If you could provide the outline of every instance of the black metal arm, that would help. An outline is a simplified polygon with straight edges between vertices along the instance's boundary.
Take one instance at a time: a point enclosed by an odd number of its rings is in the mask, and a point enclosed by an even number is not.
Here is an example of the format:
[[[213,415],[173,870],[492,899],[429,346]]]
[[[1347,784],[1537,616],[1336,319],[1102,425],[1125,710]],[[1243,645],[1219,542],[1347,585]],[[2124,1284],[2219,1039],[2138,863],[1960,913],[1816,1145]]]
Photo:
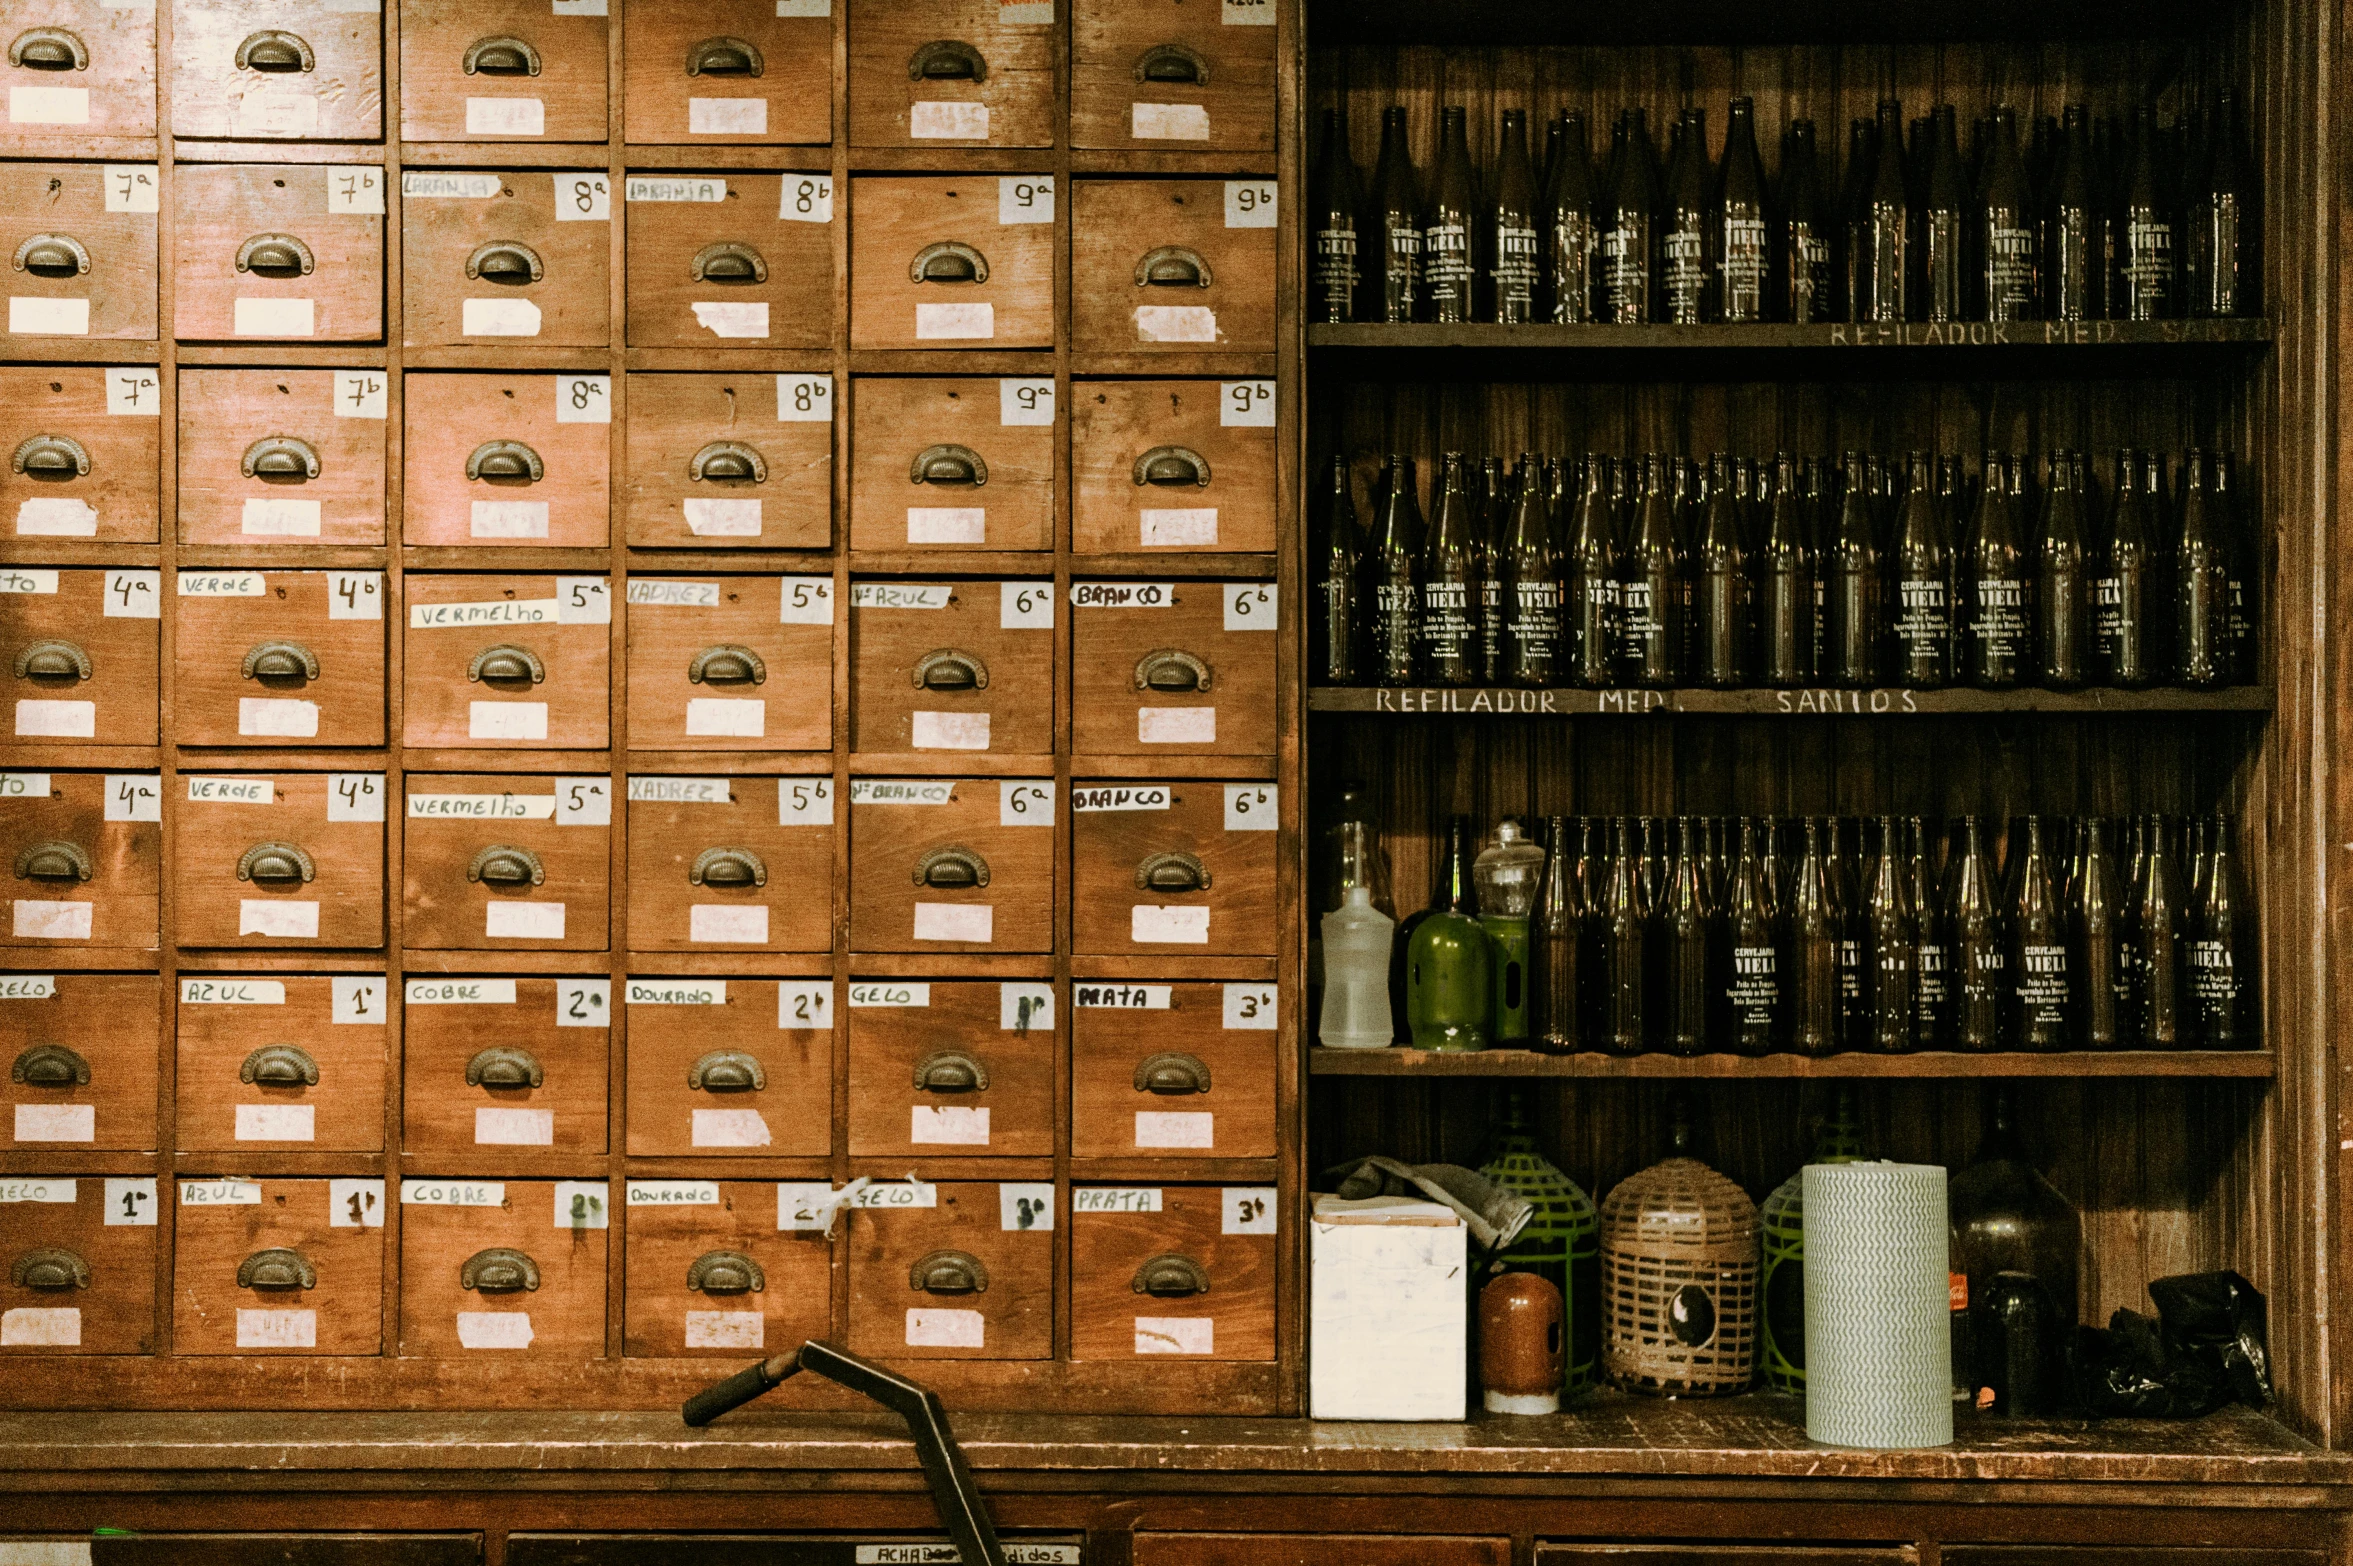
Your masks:
[[[699,1428],[760,1395],[802,1370],[812,1371],[864,1395],[905,1419],[939,1517],[967,1566],[1005,1566],[1005,1556],[936,1394],[873,1363],[822,1342],[812,1341],[793,1351],[750,1366],[690,1397],[681,1410],[686,1425]]]

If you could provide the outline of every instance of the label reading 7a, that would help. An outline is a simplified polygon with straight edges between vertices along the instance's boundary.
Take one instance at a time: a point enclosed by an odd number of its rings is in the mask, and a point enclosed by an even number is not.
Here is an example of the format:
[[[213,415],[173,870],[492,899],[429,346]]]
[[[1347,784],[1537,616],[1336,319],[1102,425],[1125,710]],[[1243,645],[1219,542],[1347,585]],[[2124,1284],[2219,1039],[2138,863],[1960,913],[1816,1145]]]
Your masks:
[[[152,165],[106,165],[105,170],[105,211],[112,213],[151,214],[159,213],[159,190],[156,167]]]
[[[107,369],[106,376],[107,409],[108,415],[160,416],[159,374],[151,368]]]

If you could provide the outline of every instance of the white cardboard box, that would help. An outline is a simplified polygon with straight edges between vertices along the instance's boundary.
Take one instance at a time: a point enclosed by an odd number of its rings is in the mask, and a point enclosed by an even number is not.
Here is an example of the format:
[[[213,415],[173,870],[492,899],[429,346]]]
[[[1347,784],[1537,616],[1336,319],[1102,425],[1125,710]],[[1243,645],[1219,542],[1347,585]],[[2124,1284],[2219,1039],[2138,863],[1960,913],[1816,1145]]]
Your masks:
[[[1435,1203],[1391,1197],[1351,1203],[1319,1195],[1311,1219],[1310,1414],[1319,1419],[1461,1421],[1467,1414],[1469,1296],[1467,1231],[1451,1211]]]

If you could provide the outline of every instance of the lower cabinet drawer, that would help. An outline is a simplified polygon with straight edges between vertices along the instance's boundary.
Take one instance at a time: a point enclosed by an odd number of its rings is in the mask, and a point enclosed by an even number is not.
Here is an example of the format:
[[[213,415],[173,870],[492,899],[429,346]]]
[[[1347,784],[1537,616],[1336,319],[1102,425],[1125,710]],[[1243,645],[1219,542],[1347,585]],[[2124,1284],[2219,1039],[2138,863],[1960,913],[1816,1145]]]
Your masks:
[[[863,580],[852,584],[852,750],[862,753],[965,750],[1003,754],[1051,754],[1054,746],[1053,584],[1050,580],[921,582]]]
[[[829,576],[734,576],[709,578],[633,578],[628,584],[628,673],[630,741],[633,748],[748,751],[825,750],[832,744],[832,672],[833,582]]]
[[[1054,783],[1049,779],[915,779],[854,779],[851,784],[851,909],[853,949],[868,952],[954,951],[1045,952],[1052,948],[1054,897]]]
[[[1270,551],[1275,548],[1276,444],[1273,381],[1158,380],[1089,382],[1076,387],[1072,420],[1074,549],[1087,555],[1164,550]]]
[[[881,551],[950,549],[1045,550],[1053,547],[1055,447],[1054,381],[1047,378],[861,377],[852,383],[850,534],[854,549]]]
[[[935,982],[853,979],[849,985],[849,1150],[852,1157],[913,1155],[918,1153],[1049,1157],[1054,1151],[1054,1087],[1058,1055],[1052,985],[1043,981]]]
[[[408,746],[426,748],[605,748],[610,742],[611,621],[609,583],[602,576],[418,575],[402,583],[409,611],[404,643],[404,740]]]
[[[1162,783],[1074,782],[1071,788],[1075,949],[1084,954],[1273,955],[1275,947],[1277,789],[1275,785],[1179,780]]]
[[[625,1354],[635,1358],[778,1352],[830,1334],[831,1246],[818,1219],[795,1219],[813,1194],[820,1197],[829,1189],[822,1181],[797,1185],[772,1182],[631,1179],[625,1183]]]
[[[626,543],[642,548],[826,548],[832,540],[833,381],[826,373],[641,373],[627,378],[627,464],[623,507]]]
[[[408,774],[404,864],[407,944],[422,949],[510,950],[514,949],[605,950],[610,890],[610,777]]]
[[[108,543],[154,543],[158,537],[161,405],[160,373],[154,366],[110,369],[49,364],[0,368],[0,451],[11,459],[0,467],[0,534],[21,540],[51,537],[79,538]]]
[[[220,1178],[179,1181],[174,1264],[174,1352],[178,1354],[376,1354],[381,1352],[384,1188],[380,1179]]]
[[[175,681],[173,738],[180,744],[205,746],[313,744],[324,746],[372,746],[384,744],[386,679],[383,573],[374,571],[182,571],[174,584]]]
[[[1337,1534],[1194,1534],[1137,1532],[1132,1539],[1132,1566],[1511,1566],[1513,1542],[1507,1537],[1486,1537]]]
[[[1259,582],[1097,582],[1072,587],[1073,745],[1079,753],[1113,755],[1181,754],[1272,755],[1276,748],[1277,601],[1274,584]]]
[[[1072,1191],[1072,1358],[1082,1360],[1170,1357],[1225,1360],[1274,1359],[1278,1193],[1271,1187],[1168,1186],[1157,1187],[1077,1186]]]
[[[627,1152],[633,1156],[824,1156],[833,1147],[831,1114],[833,981],[829,979],[719,979],[649,976],[626,980],[628,1040]]]
[[[832,946],[834,838],[829,776],[799,777],[632,777],[628,779],[629,947],[641,951],[830,951]]]
[[[599,1359],[604,1355],[606,1256],[611,1194],[605,1181],[510,1181],[416,1177],[402,1181],[400,1354],[410,1357],[525,1356],[561,1360]]]
[[[158,1203],[155,1178],[0,1176],[0,1356],[32,1354],[142,1354],[152,1352]]]
[[[160,779],[155,773],[0,772],[0,864],[13,868],[9,931],[12,940],[31,946],[156,948],[159,938],[161,834]]]
[[[178,942],[182,947],[290,947],[377,948],[385,944],[385,776],[371,772],[189,775],[182,778],[175,871]]]
[[[1053,1186],[1049,1183],[953,1182],[870,1186],[849,1215],[850,1304],[849,1345],[852,1352],[881,1359],[1047,1359],[1053,1352]]]
[[[611,1014],[609,979],[437,975],[407,979],[403,1001],[403,1145],[414,1152],[447,1153],[489,1148],[542,1147],[602,1155],[607,1145],[607,1083]]]
[[[159,726],[160,572],[149,570],[7,568],[0,571],[0,658],[14,675],[11,732],[18,740],[43,739],[113,745],[154,745]]]
[[[177,1023],[177,1146],[187,1150],[372,1151],[383,1146],[384,1082],[388,1037],[386,980],[382,974],[345,976],[288,975],[279,977],[184,973],[179,980]]]
[[[0,973],[0,1058],[9,1068],[0,1085],[0,1103],[9,1113],[9,1129],[0,1145],[19,1150],[48,1146],[93,1150],[146,1150],[156,1148],[156,1045],[160,1030],[161,980],[154,974]]]
[[[374,370],[211,369],[185,369],[178,380],[178,533],[181,543],[216,545],[270,542],[382,546],[386,539],[386,455],[388,371]]]
[[[1276,1146],[1277,989],[1272,983],[1151,983],[1078,979],[1072,982],[1072,1153],[1074,1157],[1273,1157]]]

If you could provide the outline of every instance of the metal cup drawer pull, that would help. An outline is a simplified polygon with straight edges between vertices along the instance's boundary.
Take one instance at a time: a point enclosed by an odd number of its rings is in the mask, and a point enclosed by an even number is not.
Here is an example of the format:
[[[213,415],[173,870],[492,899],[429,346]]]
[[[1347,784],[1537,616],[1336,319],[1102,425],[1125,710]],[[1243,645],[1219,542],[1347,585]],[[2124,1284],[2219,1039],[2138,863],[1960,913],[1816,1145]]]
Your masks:
[[[62,1248],[38,1248],[18,1256],[11,1267],[11,1282],[14,1287],[48,1291],[86,1289],[90,1287],[90,1268],[85,1259],[73,1251]]]
[[[467,480],[491,483],[528,484],[539,482],[545,475],[545,465],[538,453],[526,443],[505,439],[498,439],[479,444],[466,460]]]
[[[267,482],[286,481],[299,484],[319,477],[323,469],[319,453],[311,443],[301,438],[273,435],[256,441],[248,447],[241,461],[241,473],[247,477],[258,477]]]
[[[765,661],[754,649],[735,644],[717,644],[699,652],[689,666],[688,679],[693,684],[764,684],[766,677]]]
[[[720,1050],[707,1053],[696,1060],[690,1068],[688,1078],[690,1090],[719,1093],[765,1090],[766,1082],[764,1067],[755,1055],[737,1050]]]
[[[985,460],[971,448],[956,443],[941,443],[926,447],[917,454],[910,464],[909,475],[912,484],[922,485],[983,487],[988,483],[988,469]]]
[[[1210,66],[1207,59],[1190,48],[1175,43],[1163,43],[1147,49],[1137,60],[1133,69],[1134,81],[1145,83],[1208,85],[1210,79]]]
[[[315,256],[310,246],[297,236],[274,232],[251,235],[240,247],[235,258],[235,269],[239,274],[250,273],[274,279],[288,279],[312,274],[315,269]]]
[[[274,681],[310,682],[320,678],[321,666],[318,657],[303,644],[289,640],[271,640],[257,644],[248,651],[241,663],[242,678],[267,682]]]
[[[480,1051],[469,1060],[463,1075],[467,1085],[496,1089],[505,1088],[540,1088],[544,1082],[544,1069],[532,1052],[514,1045],[495,1045]]]
[[[65,482],[90,473],[91,461],[87,448],[72,437],[42,434],[36,434],[21,442],[13,454],[11,464],[12,471],[43,482]]]
[[[1210,1281],[1206,1268],[1192,1258],[1172,1253],[1153,1257],[1141,1265],[1130,1282],[1133,1292],[1157,1298],[1180,1298],[1210,1292]]]
[[[27,29],[13,40],[8,54],[11,66],[45,71],[88,70],[90,57],[87,46],[76,33],[64,28],[43,26]]]
[[[765,1273],[753,1258],[736,1251],[721,1249],[703,1253],[689,1266],[686,1285],[690,1291],[711,1294],[735,1294],[765,1292]]]
[[[1210,665],[1195,654],[1179,649],[1154,649],[1138,661],[1134,673],[1134,685],[1136,690],[1168,693],[1205,692],[1211,689],[1213,677]]]
[[[29,644],[18,652],[14,661],[14,672],[17,679],[50,680],[73,679],[86,682],[94,676],[94,664],[88,652],[76,643],[61,639],[43,639]]]
[[[84,1057],[69,1047],[54,1043],[37,1043],[23,1050],[12,1064],[11,1083],[40,1087],[68,1087],[86,1085],[91,1081],[90,1067]]]
[[[52,840],[29,845],[18,853],[15,862],[15,874],[19,880],[89,881],[94,876],[94,866],[89,852],[76,842]]]
[[[918,47],[910,57],[908,68],[910,79],[916,81],[942,81],[953,80],[979,82],[987,80],[988,69],[985,56],[971,44],[960,40],[932,40]]]
[[[491,1247],[473,1254],[460,1266],[459,1279],[462,1289],[488,1294],[537,1291],[540,1286],[540,1271],[535,1261],[524,1251],[507,1247]]]
[[[738,285],[764,283],[768,281],[768,267],[758,250],[749,244],[738,241],[721,241],[702,247],[691,260],[690,273],[693,280]]]
[[[543,67],[539,51],[527,41],[507,36],[493,36],[478,39],[467,48],[462,59],[462,68],[465,75],[516,76],[539,76]]]
[[[21,242],[14,254],[14,269],[49,278],[62,278],[82,275],[92,270],[89,249],[72,235],[37,232]]]
[[[517,645],[501,643],[479,650],[469,661],[467,678],[472,683],[513,684],[543,684],[546,676],[544,661],[531,649]]]
[[[768,869],[761,857],[752,849],[736,847],[711,847],[701,851],[689,869],[690,884],[727,888],[764,887],[768,880]]]
[[[236,1276],[238,1287],[262,1290],[311,1290],[317,1287],[317,1271],[315,1265],[299,1251],[291,1248],[275,1247],[252,1253],[240,1263]]]
[[[538,253],[530,246],[519,241],[502,239],[484,243],[469,253],[463,273],[470,280],[482,280],[505,286],[523,286],[541,281],[544,276],[544,265]]]
[[[913,1081],[916,1091],[952,1093],[987,1091],[989,1079],[985,1066],[975,1057],[964,1051],[939,1051],[926,1056],[914,1067]]]
[[[316,869],[314,857],[298,844],[280,841],[267,841],[251,846],[241,855],[237,865],[238,881],[263,882],[311,883],[315,879]]]
[[[943,1250],[929,1253],[913,1264],[909,1272],[911,1288],[918,1292],[955,1295],[985,1293],[989,1285],[987,1269],[977,1258],[961,1251]]]
[[[919,859],[913,873],[914,884],[941,889],[967,889],[984,888],[990,884],[990,869],[984,857],[968,848],[952,845],[926,851]]]
[[[1136,264],[1133,277],[1137,286],[1209,288],[1214,281],[1210,265],[1198,252],[1183,246],[1160,246],[1148,251]]]
[[[536,853],[527,848],[508,845],[491,845],[477,852],[468,864],[467,877],[468,883],[481,883],[494,886],[519,887],[525,885],[537,886],[544,883],[545,870]]]
[[[236,69],[269,73],[312,73],[315,69],[315,55],[310,45],[299,35],[280,30],[265,30],[249,35],[239,44],[234,57]]]
[[[1165,1096],[1205,1094],[1211,1091],[1211,1073],[1205,1062],[1192,1054],[1181,1052],[1161,1052],[1148,1057],[1137,1065],[1133,1080],[1135,1092]]]
[[[688,76],[724,76],[761,77],[764,72],[764,59],[760,50],[749,41],[731,36],[718,36],[699,41],[689,49],[684,70]]]
[[[1211,873],[1198,857],[1181,851],[1168,851],[1152,854],[1139,863],[1134,881],[1138,890],[1168,893],[1206,891],[1211,887]]]
[[[990,270],[987,258],[976,248],[962,241],[945,240],[931,243],[922,248],[910,262],[909,275],[912,283],[975,284],[987,282]]]
[[[767,480],[767,466],[761,453],[750,445],[732,440],[712,441],[700,448],[689,461],[689,481],[733,484],[764,484]]]
[[[1137,458],[1133,468],[1133,482],[1139,487],[1148,485],[1161,488],[1206,487],[1211,483],[1211,469],[1206,457],[1185,446],[1165,445],[1152,448]]]
[[[911,670],[912,684],[919,689],[937,691],[984,691],[990,683],[986,663],[978,655],[954,648],[941,648],[928,651],[916,661]]]
[[[250,1052],[240,1067],[239,1080],[244,1083],[265,1086],[304,1087],[317,1085],[320,1079],[320,1070],[314,1058],[299,1046],[281,1043],[262,1046]]]

